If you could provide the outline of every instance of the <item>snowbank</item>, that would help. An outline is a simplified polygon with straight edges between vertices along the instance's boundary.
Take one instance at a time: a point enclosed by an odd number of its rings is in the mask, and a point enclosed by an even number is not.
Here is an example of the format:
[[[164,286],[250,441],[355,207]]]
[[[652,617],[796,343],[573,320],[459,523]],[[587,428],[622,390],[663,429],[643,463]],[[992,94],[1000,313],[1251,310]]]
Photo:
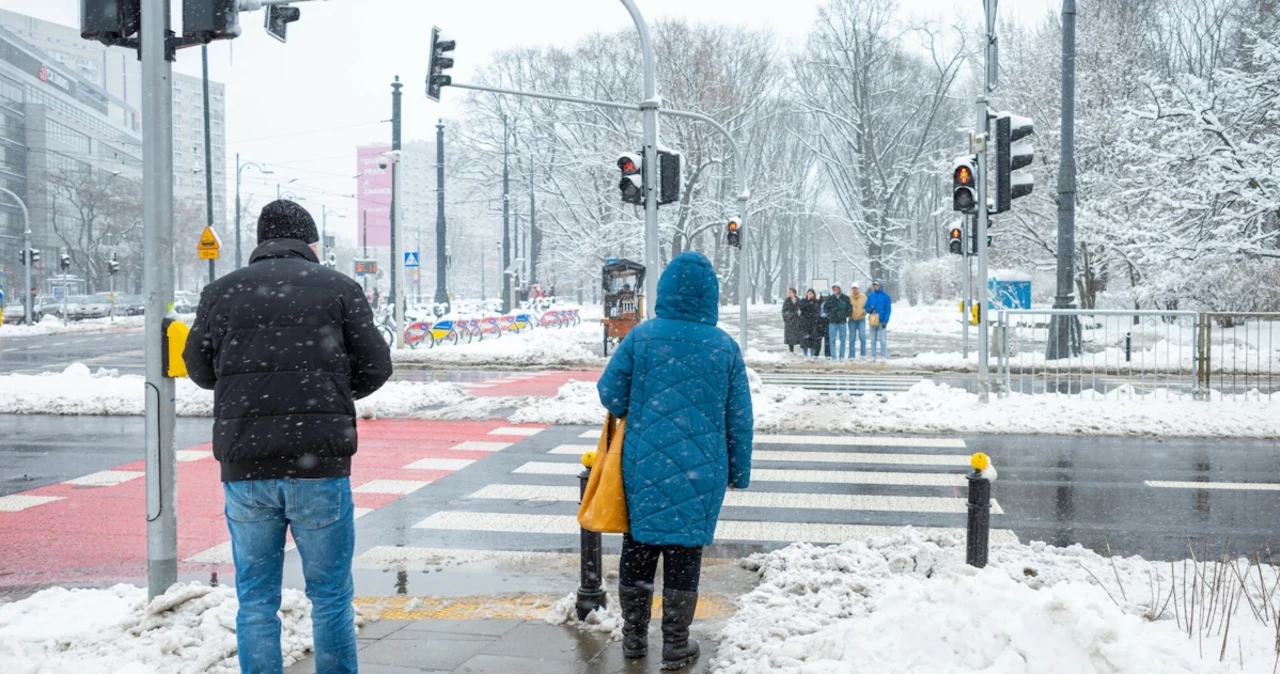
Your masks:
[[[233,589],[194,584],[177,584],[165,594],[148,603],[145,589],[122,584],[108,589],[47,589],[21,601],[0,606],[0,661],[6,674],[184,674],[191,672],[218,674],[240,672],[236,661],[235,620],[238,604]],[[303,658],[312,649],[311,604],[300,590],[284,589],[281,608],[282,646],[286,666]]]
[[[609,635],[612,640],[620,640],[622,636],[623,619],[619,609],[620,604],[616,596],[608,592],[605,606],[591,611],[582,622],[577,619],[577,593],[570,593],[559,599],[548,610],[544,618],[545,622],[552,625],[569,625],[585,632],[595,632]]]
[[[1080,547],[1056,548],[1041,543],[992,547],[990,565],[981,571],[964,565],[964,539],[956,534],[930,539],[907,527],[892,537],[825,547],[800,544],[747,559],[744,565],[760,574],[761,584],[738,600],[739,610],[722,632],[714,670],[723,674],[787,673],[802,674],[1101,674],[1271,673],[1276,656],[1276,614],[1263,597],[1276,586],[1276,568],[1251,566],[1246,559],[1224,565],[1149,563],[1137,557],[1108,559]],[[1220,577],[1220,592],[1198,587]],[[1218,606],[1213,616],[1198,601]],[[1199,608],[1188,613],[1193,594]]]
[[[834,396],[799,388],[752,385],[756,429],[760,432],[1014,434],[1041,434],[1118,436],[1280,438],[1280,401],[1237,401],[1225,403],[1167,400],[1167,392],[1157,391],[1146,398],[1123,386],[1105,395],[1089,391],[1077,396],[1052,394],[1034,395],[1016,394],[981,405],[976,394],[923,380],[906,392],[857,396]],[[520,407],[510,419],[514,423],[573,424],[595,425],[602,422],[603,414],[594,383],[569,382],[552,398],[536,399]]]
[[[93,372],[85,365],[76,362],[60,373],[0,375],[0,414],[107,415],[141,416],[145,413],[144,392],[145,377],[134,375],[120,376],[117,371],[103,369]],[[357,402],[357,410],[363,418],[412,416],[445,407],[464,406],[474,398],[452,384],[440,382],[390,382],[374,395]],[[179,416],[212,417],[213,393],[197,387],[187,379],[178,379],[177,384],[177,412]]]
[[[118,317],[113,319],[90,319],[70,322],[65,326],[60,319],[53,316],[47,316],[40,322],[32,326],[17,324],[8,324],[0,326],[0,338],[90,333],[143,328],[145,316]]]
[[[444,344],[433,348],[392,350],[393,362],[399,365],[414,364],[459,366],[478,366],[498,368],[555,368],[600,367],[606,361],[587,347],[598,347],[603,340],[599,322],[585,322],[573,328],[537,328],[516,334],[508,333],[499,338],[488,337],[482,341],[468,344],[464,340],[455,345]]]

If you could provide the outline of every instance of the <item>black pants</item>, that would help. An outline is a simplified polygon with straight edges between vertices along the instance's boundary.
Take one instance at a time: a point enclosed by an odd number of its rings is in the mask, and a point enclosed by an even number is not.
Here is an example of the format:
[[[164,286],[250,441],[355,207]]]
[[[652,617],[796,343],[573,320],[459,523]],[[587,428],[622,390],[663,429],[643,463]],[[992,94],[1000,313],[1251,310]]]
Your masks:
[[[636,541],[628,534],[624,534],[620,565],[619,582],[623,586],[652,588],[660,555],[663,559],[664,569],[663,588],[690,592],[698,592],[703,547],[665,546],[655,546]]]

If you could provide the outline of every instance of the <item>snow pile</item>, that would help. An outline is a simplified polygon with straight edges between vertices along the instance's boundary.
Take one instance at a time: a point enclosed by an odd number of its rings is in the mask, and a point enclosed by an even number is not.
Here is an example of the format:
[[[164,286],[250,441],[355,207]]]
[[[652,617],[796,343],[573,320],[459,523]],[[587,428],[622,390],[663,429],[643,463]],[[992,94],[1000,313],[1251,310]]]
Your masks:
[[[137,416],[145,414],[144,377],[136,375],[120,376],[117,371],[100,369],[95,373],[82,363],[74,363],[60,373],[0,375],[0,414],[109,415]],[[357,402],[357,411],[363,418],[419,416],[448,408],[464,407],[474,398],[453,384],[441,382],[390,382],[373,395]],[[211,417],[213,412],[213,394],[194,385],[189,379],[178,379],[176,385],[176,403],[178,416]]]
[[[555,396],[550,398],[533,398],[521,406],[508,418],[512,424],[534,423],[553,425],[594,425],[603,424],[606,412],[600,402],[596,384],[592,382],[580,382],[571,380],[561,387]]]
[[[35,325],[15,324],[0,325],[0,337],[20,337],[91,333],[111,331],[140,329],[144,327],[145,316],[138,316],[83,320],[70,322],[64,326],[60,319],[49,315]]]
[[[393,361],[398,364],[473,365],[489,367],[505,367],[528,368],[601,366],[605,361],[587,346],[598,346],[603,339],[599,323],[584,322],[572,328],[536,328],[516,334],[508,333],[498,338],[488,336],[482,341],[467,344],[465,338],[456,345],[444,344],[431,348],[392,350]]]
[[[1186,626],[1186,608],[1170,606],[1184,601],[1198,577],[1215,578],[1209,566],[1147,562],[1138,557],[1108,560],[1078,546],[1056,548],[1039,543],[993,547],[990,565],[981,571],[964,565],[964,542],[960,536],[924,537],[908,527],[892,537],[825,547],[800,544],[746,560],[745,566],[760,573],[760,586],[738,599],[739,610],[723,630],[715,664],[721,674],[788,672],[799,674],[1026,674],[1146,674],[1271,673],[1276,656],[1275,610],[1265,624],[1248,602],[1264,607],[1263,595],[1275,590],[1277,570],[1238,563],[1240,584],[1224,579],[1221,586],[1238,590],[1237,601],[1226,601],[1227,590],[1217,597],[1218,616]],[[1222,662],[1218,661],[1224,639],[1228,646]],[[1219,572],[1232,575],[1230,562]],[[1197,600],[1212,600],[1205,592]]]
[[[122,584],[108,589],[47,589],[19,602],[0,606],[0,659],[5,674],[158,674],[198,672],[216,674],[238,672],[235,621],[238,604],[233,589],[196,584],[176,584],[167,593],[148,603],[144,589]],[[311,604],[300,590],[284,589],[281,608],[282,646],[286,667],[306,656],[312,647]]]
[[[620,605],[616,597],[612,595],[606,596],[606,605],[590,612],[584,621],[578,621],[576,609],[577,593],[570,593],[555,602],[548,610],[544,619],[546,623],[553,625],[571,625],[583,631],[607,634],[614,640],[620,640],[622,636],[623,619],[620,612],[616,607]]]

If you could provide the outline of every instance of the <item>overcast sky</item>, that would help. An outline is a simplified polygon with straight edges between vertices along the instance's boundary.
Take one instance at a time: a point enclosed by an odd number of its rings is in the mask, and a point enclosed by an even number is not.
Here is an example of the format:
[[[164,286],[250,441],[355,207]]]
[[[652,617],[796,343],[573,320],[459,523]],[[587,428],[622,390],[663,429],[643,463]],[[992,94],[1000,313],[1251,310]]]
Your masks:
[[[463,92],[446,90],[442,105],[425,100],[423,88],[431,26],[439,26],[457,41],[455,78],[462,82],[495,51],[514,46],[554,43],[567,45],[588,34],[629,28],[632,24],[623,6],[615,0],[331,0],[300,3],[301,20],[291,25],[287,45],[264,35],[261,12],[242,14],[243,36],[231,42],[211,45],[211,78],[227,84],[228,175],[234,180],[234,153],[240,152],[243,160],[269,164],[277,173],[262,177],[246,170],[242,191],[257,195],[258,207],[275,195],[275,179],[297,179],[291,186],[317,212],[321,203],[348,214],[347,220],[330,220],[330,228],[354,239],[354,201],[336,195],[355,192],[355,145],[390,141],[390,94],[390,81],[397,74],[404,83],[404,140],[433,137],[436,118],[456,115]],[[799,44],[816,17],[821,0],[637,0],[647,20],[682,17],[690,21],[773,28],[784,40]],[[1,0],[6,9],[73,26],[79,23],[78,0]],[[900,7],[908,14],[949,20],[972,4],[975,20],[981,10],[981,0],[901,0]],[[1024,21],[1034,21],[1058,4],[1052,0],[1002,0],[1000,15]],[[199,76],[199,49],[180,51],[177,70]],[[181,10],[174,8],[175,23],[180,22]],[[228,185],[228,199],[232,198],[234,185]]]

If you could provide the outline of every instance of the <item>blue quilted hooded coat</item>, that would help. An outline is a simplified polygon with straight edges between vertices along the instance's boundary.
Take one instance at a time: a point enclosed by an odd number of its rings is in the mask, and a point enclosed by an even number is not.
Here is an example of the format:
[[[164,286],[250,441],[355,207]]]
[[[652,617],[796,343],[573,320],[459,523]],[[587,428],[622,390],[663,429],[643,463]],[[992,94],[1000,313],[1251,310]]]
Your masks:
[[[656,318],[639,324],[619,345],[597,385],[602,404],[616,416],[628,415],[623,454],[623,474],[632,538],[650,545],[705,546],[711,544],[727,486],[746,488],[749,484],[753,431],[752,403],[744,361],[737,343],[717,327],[719,284],[710,261],[701,253],[685,252],[674,258],[659,279]]]

